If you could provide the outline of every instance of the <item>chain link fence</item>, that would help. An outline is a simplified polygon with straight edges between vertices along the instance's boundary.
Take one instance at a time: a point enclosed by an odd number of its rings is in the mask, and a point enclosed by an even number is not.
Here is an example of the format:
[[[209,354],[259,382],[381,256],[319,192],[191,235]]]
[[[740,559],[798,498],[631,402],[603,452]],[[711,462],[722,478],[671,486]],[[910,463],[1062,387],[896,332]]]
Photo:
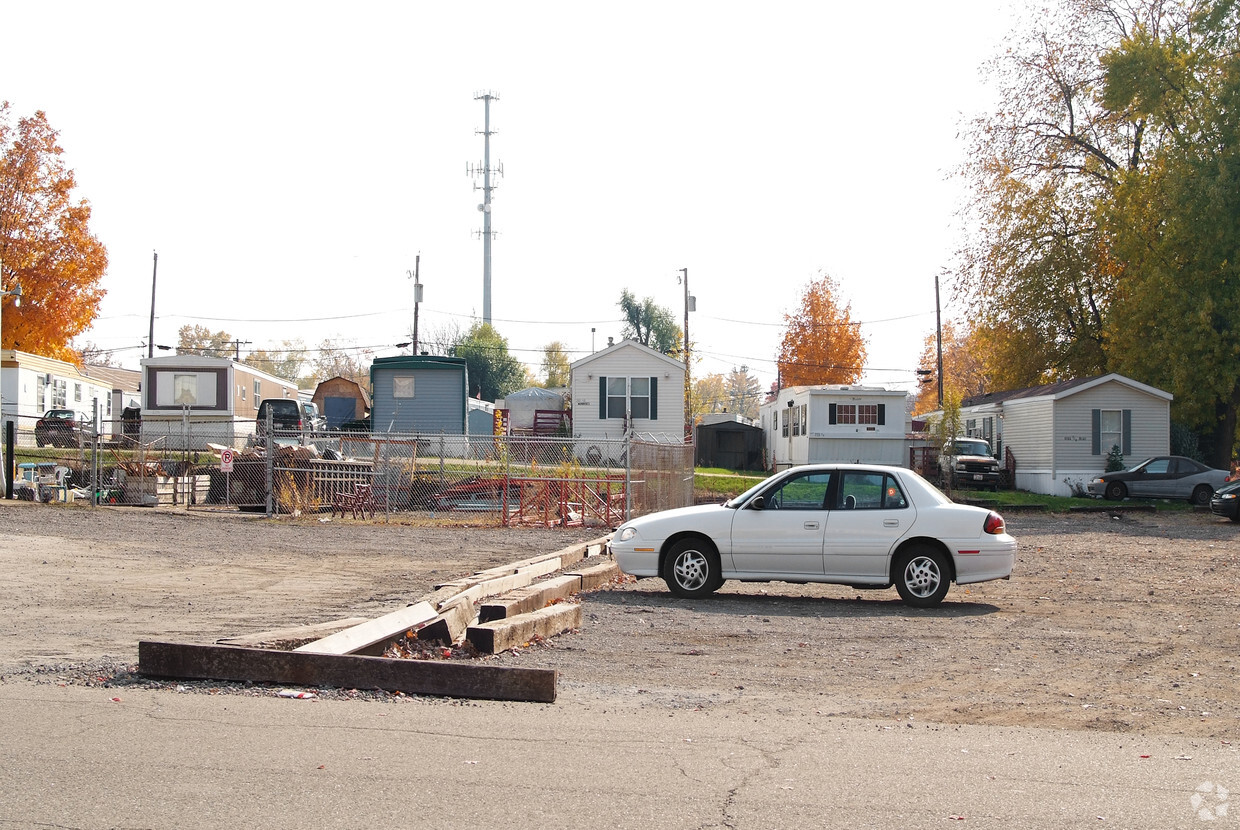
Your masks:
[[[574,526],[615,527],[628,517],[693,503],[693,447],[635,433],[622,440],[561,437],[430,435],[335,431],[307,434],[283,434],[277,429],[262,435],[227,431],[221,423],[171,423],[161,434],[145,423],[140,431],[123,422],[66,429],[63,439],[51,443],[31,419],[14,419],[14,497],[42,501],[89,499],[93,503],[151,506],[172,504],[203,511],[237,510],[275,515],[322,514],[327,517],[414,514],[442,522],[513,526]]]

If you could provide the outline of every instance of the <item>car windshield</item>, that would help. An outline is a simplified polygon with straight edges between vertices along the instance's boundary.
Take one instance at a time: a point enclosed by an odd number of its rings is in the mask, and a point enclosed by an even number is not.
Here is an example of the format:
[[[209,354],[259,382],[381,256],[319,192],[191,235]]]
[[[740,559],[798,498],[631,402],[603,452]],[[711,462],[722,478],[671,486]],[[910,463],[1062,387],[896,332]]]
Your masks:
[[[989,446],[985,441],[977,440],[961,440],[959,439],[951,443],[951,454],[960,455],[965,455],[984,456],[990,454]]]
[[[723,503],[724,507],[736,508],[745,503],[755,495],[758,491],[764,489],[771,481],[767,479],[760,482],[739,495],[728,500]]]

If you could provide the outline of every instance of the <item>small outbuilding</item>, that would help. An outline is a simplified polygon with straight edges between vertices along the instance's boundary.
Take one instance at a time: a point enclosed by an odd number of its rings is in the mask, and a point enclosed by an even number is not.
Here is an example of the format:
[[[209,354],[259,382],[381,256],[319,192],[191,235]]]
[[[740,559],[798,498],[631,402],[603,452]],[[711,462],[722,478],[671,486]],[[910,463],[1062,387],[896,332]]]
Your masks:
[[[761,428],[736,415],[705,415],[695,429],[695,464],[704,467],[713,467],[735,470],[760,471],[765,469],[764,456],[764,436]]]
[[[337,375],[318,384],[311,399],[325,419],[327,428],[335,429],[347,422],[364,418],[371,410],[371,400],[368,391],[355,381]]]
[[[372,428],[374,432],[431,435],[467,435],[467,364],[465,358],[418,355],[377,358],[371,365],[372,403]]]

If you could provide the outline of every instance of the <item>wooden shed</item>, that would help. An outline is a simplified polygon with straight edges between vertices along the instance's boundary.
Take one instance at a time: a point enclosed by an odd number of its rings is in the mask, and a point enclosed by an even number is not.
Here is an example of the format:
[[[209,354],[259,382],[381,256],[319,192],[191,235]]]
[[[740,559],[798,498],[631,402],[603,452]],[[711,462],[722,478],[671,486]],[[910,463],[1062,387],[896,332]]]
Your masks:
[[[319,383],[311,399],[325,418],[327,427],[331,429],[338,428],[341,424],[366,417],[371,411],[371,400],[368,391],[355,381],[337,375]]]

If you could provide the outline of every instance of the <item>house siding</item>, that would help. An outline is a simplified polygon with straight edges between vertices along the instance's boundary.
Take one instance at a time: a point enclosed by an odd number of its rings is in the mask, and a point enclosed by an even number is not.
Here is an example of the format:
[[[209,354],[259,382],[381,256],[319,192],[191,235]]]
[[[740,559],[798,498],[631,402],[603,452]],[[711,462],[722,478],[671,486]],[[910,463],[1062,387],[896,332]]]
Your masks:
[[[1125,455],[1125,462],[1169,453],[1170,443],[1169,407],[1139,390],[1112,382],[1070,397],[1060,402],[1057,413],[1056,468],[1068,470],[1080,470],[1096,473],[1103,471],[1110,447],[1101,447],[1098,454],[1093,454],[1093,409],[1128,410],[1132,413],[1129,450]]]
[[[432,434],[466,434],[465,372],[463,360],[460,366],[429,367],[425,366],[409,366],[373,367],[372,429],[377,432]],[[414,394],[412,398],[394,398],[394,378],[399,375],[412,375],[414,379]]]
[[[571,389],[574,436],[581,438],[622,439],[624,434],[624,419],[600,419],[600,377],[653,377],[657,384],[657,417],[653,419],[635,418],[631,427],[635,433],[654,433],[684,439],[684,371],[682,366],[661,355],[635,343],[624,342],[572,364]]]

